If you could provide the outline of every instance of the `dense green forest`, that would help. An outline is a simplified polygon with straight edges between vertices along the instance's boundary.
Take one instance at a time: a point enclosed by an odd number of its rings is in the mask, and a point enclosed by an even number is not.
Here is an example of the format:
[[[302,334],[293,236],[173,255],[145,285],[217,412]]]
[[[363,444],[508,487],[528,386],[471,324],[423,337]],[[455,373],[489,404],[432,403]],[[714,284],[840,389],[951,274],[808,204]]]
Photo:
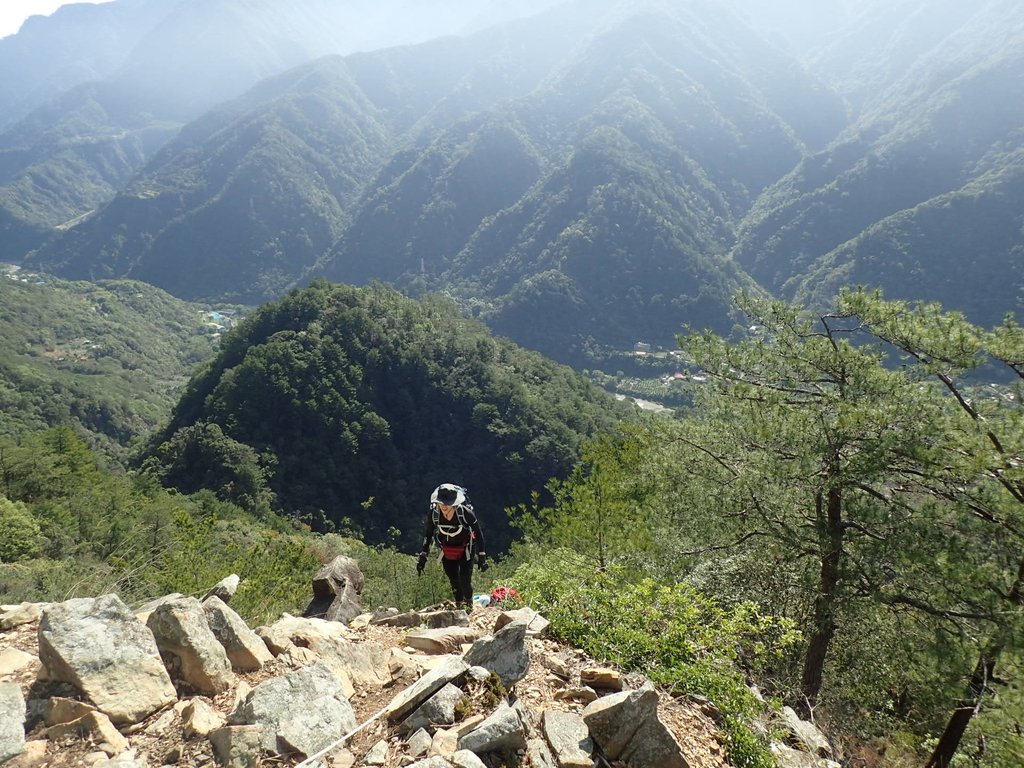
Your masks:
[[[211,357],[218,346],[219,332],[231,321],[226,318],[210,319],[211,307],[181,301],[152,286],[134,281],[68,282],[27,272],[0,276],[0,435],[11,435],[58,424],[70,425],[115,463],[126,463],[133,443],[150,435],[166,418],[197,362]]]
[[[151,442],[144,464],[167,484],[189,493],[205,487],[255,512],[276,510],[321,530],[353,530],[372,543],[382,542],[390,528],[399,528],[406,546],[418,545],[426,496],[440,482],[457,482],[470,488],[477,507],[488,512],[490,547],[499,552],[509,542],[509,527],[501,510],[526,501],[552,477],[565,475],[575,461],[581,440],[613,430],[633,410],[571,370],[492,335],[481,323],[461,317],[455,304],[437,297],[416,302],[381,284],[361,289],[319,282],[257,309],[226,337],[218,355],[190,382],[167,427]]]
[[[729,756],[738,767],[774,764],[756,721],[768,708],[786,703],[815,718],[849,761],[870,766],[1012,766],[1024,759],[1021,625],[1024,609],[1020,537],[1024,507],[1024,331],[1012,320],[987,330],[935,305],[885,301],[874,293],[849,292],[827,313],[810,313],[783,303],[740,297],[747,330],[728,339],[711,333],[684,335],[678,342],[705,376],[688,380],[690,403],[672,418],[636,416],[575,445],[574,465],[510,511],[517,535],[512,547],[476,586],[511,585],[551,619],[554,634],[604,659],[644,673],[676,693],[707,696],[721,712]],[[419,580],[397,524],[374,544],[349,532],[317,533],[297,519],[227,501],[222,475],[182,493],[160,487],[168,467],[150,462],[142,470],[112,476],[72,430],[59,427],[0,440],[3,517],[0,534],[0,600],[53,599],[114,589],[136,602],[170,590],[198,595],[230,571],[244,576],[238,605],[253,620],[304,607],[311,572],[338,553],[355,557],[368,576],[367,604],[423,605],[445,597],[438,573]],[[445,301],[416,303],[382,287],[356,289],[318,284],[252,314],[190,385],[174,424],[205,402],[211,416],[231,401],[237,409],[224,427],[267,414],[267,400],[227,398],[226,359],[235,360],[233,378],[284,385],[286,370],[299,374],[319,359],[300,336],[347,329],[348,382],[326,375],[322,394],[358,391],[353,364],[359,339],[372,338],[426,364],[419,343],[469,353],[485,335],[473,323],[462,337]],[[491,339],[492,351],[521,381],[546,369],[534,369]],[[259,453],[221,433],[211,445],[260,468]],[[385,358],[366,358],[359,365],[364,377]],[[386,337],[380,323],[401,325],[406,332]],[[748,685],[755,684],[769,703],[760,703]],[[226,459],[217,470],[245,468]],[[433,362],[448,375],[466,372]]]

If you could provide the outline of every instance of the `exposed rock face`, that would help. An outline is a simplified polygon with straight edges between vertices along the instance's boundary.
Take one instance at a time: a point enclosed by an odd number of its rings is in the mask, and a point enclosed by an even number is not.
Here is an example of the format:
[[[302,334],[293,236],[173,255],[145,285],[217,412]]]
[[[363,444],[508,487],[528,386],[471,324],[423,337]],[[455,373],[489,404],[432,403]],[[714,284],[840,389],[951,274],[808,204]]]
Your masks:
[[[175,673],[171,676],[188,690],[207,695],[216,695],[232,687],[236,681],[225,648],[211,630],[203,606],[196,598],[183,598],[161,605],[154,609],[147,620],[147,625],[153,633],[158,647],[168,666]]]
[[[43,611],[38,630],[39,656],[51,679],[67,682],[76,687],[116,724],[136,723],[156,710],[177,700],[177,694],[161,659],[152,633],[115,594],[100,597],[76,599],[53,605]]]
[[[304,616],[323,618],[327,620],[347,623],[363,612],[361,605],[361,596],[364,586],[364,577],[355,560],[344,556],[339,556],[322,568],[314,577],[312,585],[314,596],[304,612]]]
[[[262,725],[262,748],[272,754],[286,754],[297,752],[307,755],[313,754],[355,728],[357,723],[353,708],[342,690],[340,682],[327,665],[317,662],[307,667],[270,680],[256,687],[228,718],[231,725]]]
[[[498,675],[507,686],[525,677],[530,667],[530,657],[524,643],[527,629],[527,621],[514,621],[496,632],[493,636],[476,641],[464,657],[470,666],[481,666]]]
[[[251,768],[318,755],[312,764],[341,768],[365,767],[475,768],[529,764],[537,768],[589,768],[597,762],[640,768],[727,768],[724,754],[710,734],[718,732],[697,706],[685,714],[679,701],[661,699],[651,684],[630,691],[630,676],[598,666],[578,652],[529,632],[529,626],[547,625],[540,616],[510,618],[496,607],[474,611],[463,626],[464,612],[424,611],[413,631],[377,623],[378,614],[363,614],[348,623],[286,616],[255,633],[218,596],[199,601],[172,595],[151,602],[141,613],[158,631],[159,639],[114,596],[40,607],[39,627],[19,622],[2,640],[17,639],[0,653],[10,663],[0,668],[0,758],[8,768],[92,766],[114,768],[215,765],[227,768]],[[422,637],[429,628],[484,635],[465,652],[439,655],[412,650],[408,637]],[[835,763],[809,752],[773,744],[779,763],[797,768],[835,768]],[[240,681],[222,660],[243,635],[255,668]],[[179,675],[189,666],[192,683],[175,694],[165,663]],[[203,696],[192,693],[211,678],[209,657],[225,681]],[[695,752],[693,727],[706,727],[708,749]],[[0,617],[33,615],[30,606],[0,607]],[[40,659],[44,656],[50,671],[34,682]],[[672,717],[659,719],[663,707]]]
[[[204,600],[202,606],[210,629],[217,640],[223,646],[232,669],[236,671],[253,671],[261,669],[264,665],[272,661],[274,657],[262,639],[219,597],[211,596]]]
[[[24,725],[26,717],[25,701],[18,685],[14,683],[0,683],[0,764],[24,751],[25,741]]]
[[[594,740],[608,758],[625,762],[633,768],[689,768],[680,746],[668,728],[659,720],[657,710],[658,694],[652,687],[647,686],[635,691],[627,691],[598,699],[584,708],[582,716]]]

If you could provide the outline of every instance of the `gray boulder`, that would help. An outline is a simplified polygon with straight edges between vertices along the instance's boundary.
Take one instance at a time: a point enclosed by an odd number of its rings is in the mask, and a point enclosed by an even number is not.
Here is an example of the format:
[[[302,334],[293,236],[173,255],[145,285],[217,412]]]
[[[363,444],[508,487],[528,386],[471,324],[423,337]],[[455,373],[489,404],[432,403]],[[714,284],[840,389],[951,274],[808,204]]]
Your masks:
[[[389,721],[394,722],[404,719],[407,715],[415,710],[447,684],[452,683],[463,675],[468,669],[468,665],[459,657],[449,657],[395,697],[384,711]]]
[[[232,669],[238,671],[254,671],[260,669],[274,658],[266,644],[245,622],[237,613],[227,606],[223,600],[215,595],[204,600],[202,604],[209,628],[220,644],[224,647]]]
[[[594,747],[587,725],[581,717],[574,713],[553,709],[544,711],[542,718],[542,727],[544,735],[553,752],[559,768],[591,768],[593,761],[592,755]]]
[[[115,594],[96,598],[80,598],[53,605],[43,611],[38,630],[39,656],[50,678],[74,685],[115,723],[127,724],[139,722],[153,712],[175,701],[176,692],[162,661],[152,633]]]
[[[223,579],[216,585],[204,596],[203,601],[215,596],[227,605],[231,599],[236,593],[240,583],[240,577],[236,574],[231,574]]]
[[[364,577],[355,560],[344,556],[338,556],[328,564],[322,567],[313,580],[312,585],[314,597],[305,610],[303,616],[322,618],[326,620],[346,623],[362,613],[361,596],[364,586]]]
[[[608,759],[625,762],[633,768],[689,768],[680,746],[671,732],[660,720],[657,713],[658,695],[652,686],[646,684],[642,689],[610,695],[593,701],[583,710],[582,715],[593,739]]]
[[[405,644],[422,652],[433,655],[458,654],[462,652],[462,646],[474,643],[479,637],[479,633],[475,628],[454,626],[426,629],[407,633],[404,639]]]
[[[476,728],[460,738],[457,744],[458,750],[468,750],[478,754],[494,751],[507,751],[525,749],[527,741],[526,725],[518,707],[503,704]]]
[[[341,683],[326,664],[319,662],[265,682],[255,687],[228,717],[229,725],[261,725],[263,729],[261,745],[265,751],[277,754],[301,753],[308,756],[336,741],[356,727],[357,721],[352,705],[343,693]]]
[[[527,625],[526,621],[513,621],[492,636],[478,639],[463,657],[469,666],[481,666],[496,674],[507,685],[511,685],[526,676],[530,666],[530,656],[525,644]]]
[[[258,768],[261,761],[263,737],[263,728],[259,725],[241,725],[239,726],[226,726],[211,733],[209,737],[218,765],[222,768]]]
[[[417,709],[402,723],[401,730],[405,732],[413,732],[422,728],[432,734],[438,726],[448,726],[455,723],[458,705],[467,699],[465,693],[459,688],[451,684],[447,684]]]
[[[179,680],[190,690],[206,695],[214,696],[232,687],[236,682],[226,651],[210,628],[203,606],[196,598],[186,597],[157,606],[148,617],[147,623],[165,660],[173,669],[172,678]]]
[[[20,687],[17,683],[0,683],[0,763],[22,753],[25,748],[25,733],[24,726],[26,719],[26,706]]]
[[[811,722],[801,719],[797,713],[791,707],[785,706],[782,712],[782,720],[790,734],[790,745],[796,749],[810,753],[822,758],[831,759],[833,755],[833,750],[826,736]]]

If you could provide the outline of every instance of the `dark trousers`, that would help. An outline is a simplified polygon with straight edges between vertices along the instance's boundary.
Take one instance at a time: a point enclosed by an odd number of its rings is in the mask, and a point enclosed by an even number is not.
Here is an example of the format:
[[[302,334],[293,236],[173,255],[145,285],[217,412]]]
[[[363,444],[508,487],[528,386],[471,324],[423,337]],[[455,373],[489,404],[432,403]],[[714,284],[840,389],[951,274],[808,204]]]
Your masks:
[[[472,604],[472,560],[461,557],[457,559],[442,559],[442,565],[451,586],[453,598],[457,604]]]

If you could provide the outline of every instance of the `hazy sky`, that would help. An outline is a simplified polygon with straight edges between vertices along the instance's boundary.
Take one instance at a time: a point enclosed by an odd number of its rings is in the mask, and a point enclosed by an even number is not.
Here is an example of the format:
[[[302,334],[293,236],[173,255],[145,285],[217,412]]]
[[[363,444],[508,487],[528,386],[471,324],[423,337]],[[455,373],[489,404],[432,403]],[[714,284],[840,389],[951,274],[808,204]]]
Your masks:
[[[59,7],[70,3],[66,0],[0,0],[0,37],[2,37],[16,33],[25,19],[32,15],[49,15]],[[95,4],[106,0],[78,0],[78,2],[87,2]]]

